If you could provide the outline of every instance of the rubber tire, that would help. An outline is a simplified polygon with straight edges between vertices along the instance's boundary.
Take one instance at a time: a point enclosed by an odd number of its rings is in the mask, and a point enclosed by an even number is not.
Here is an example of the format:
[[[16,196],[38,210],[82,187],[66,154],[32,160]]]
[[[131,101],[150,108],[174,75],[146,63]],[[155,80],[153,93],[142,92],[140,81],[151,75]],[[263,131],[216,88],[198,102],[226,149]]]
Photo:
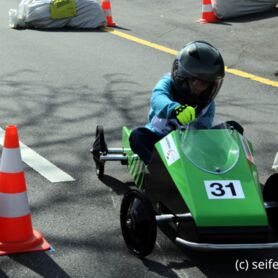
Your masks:
[[[100,157],[101,153],[103,154],[107,153],[107,147],[104,136],[104,129],[102,125],[97,125],[96,129],[95,142],[93,143],[93,147],[91,152],[93,155],[94,160],[95,162],[96,170],[96,174],[99,179],[102,179],[104,175],[104,169],[105,163],[104,161],[100,161]]]
[[[157,228],[154,209],[151,202],[145,193],[135,188],[128,191],[124,196],[121,205],[120,218],[122,234],[127,247],[132,254],[138,257],[143,258],[151,253],[155,245],[157,233]]]
[[[99,180],[103,179],[104,173],[104,162],[99,162],[101,163],[96,163],[96,174],[98,178],[99,179],[101,179]]]
[[[104,129],[102,125],[97,125],[96,128],[96,139],[99,135],[100,147],[100,149],[102,153],[107,153],[107,146],[105,140],[104,133]]]
[[[263,198],[265,202],[269,202],[274,201],[278,202],[278,173],[275,173],[269,177],[266,182],[263,188]],[[278,208],[270,208],[272,209],[267,209],[267,212],[269,224],[270,224],[275,232],[278,233]]]

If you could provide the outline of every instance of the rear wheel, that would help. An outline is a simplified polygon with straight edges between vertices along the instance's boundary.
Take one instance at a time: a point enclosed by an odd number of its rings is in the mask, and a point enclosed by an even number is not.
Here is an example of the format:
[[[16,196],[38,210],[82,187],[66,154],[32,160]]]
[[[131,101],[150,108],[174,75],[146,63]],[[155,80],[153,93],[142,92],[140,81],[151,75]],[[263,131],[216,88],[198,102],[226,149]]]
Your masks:
[[[120,217],[122,234],[126,244],[131,253],[139,257],[144,257],[150,254],[154,247],[156,241],[157,229],[154,209],[151,202],[144,192],[137,189],[132,189],[125,194],[122,201]]]
[[[92,147],[91,152],[93,155],[93,156],[95,163],[96,169],[96,173],[99,179],[102,179],[104,174],[104,168],[105,162],[101,160],[100,161],[100,156],[107,153],[107,147],[104,136],[104,130],[102,125],[97,125],[96,130],[95,140]]]
[[[265,202],[277,202],[278,205],[278,173],[275,173],[268,178],[263,188],[263,198]],[[278,207],[274,206],[267,209],[267,213],[270,226],[271,225],[275,232],[278,232]]]

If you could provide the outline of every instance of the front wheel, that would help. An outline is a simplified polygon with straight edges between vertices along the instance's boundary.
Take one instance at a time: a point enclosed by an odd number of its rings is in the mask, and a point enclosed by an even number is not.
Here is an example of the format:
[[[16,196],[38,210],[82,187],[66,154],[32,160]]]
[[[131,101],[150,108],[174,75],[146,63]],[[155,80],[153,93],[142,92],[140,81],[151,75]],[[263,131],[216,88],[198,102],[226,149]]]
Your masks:
[[[122,234],[126,244],[131,253],[139,257],[145,257],[151,253],[155,245],[157,233],[157,228],[156,224],[155,213],[151,202],[144,192],[137,189],[132,189],[125,194],[122,201],[121,208],[120,217]]]
[[[100,160],[100,156],[107,153],[107,147],[104,136],[104,130],[102,125],[97,125],[96,130],[95,140],[92,147],[91,152],[93,155],[94,160],[95,162],[97,178],[102,179],[104,174],[104,170],[105,162]]]
[[[277,202],[278,204],[278,173],[275,173],[268,178],[263,188],[263,198],[265,202]],[[275,207],[267,209],[267,214],[269,222],[275,232],[278,233],[278,207]]]

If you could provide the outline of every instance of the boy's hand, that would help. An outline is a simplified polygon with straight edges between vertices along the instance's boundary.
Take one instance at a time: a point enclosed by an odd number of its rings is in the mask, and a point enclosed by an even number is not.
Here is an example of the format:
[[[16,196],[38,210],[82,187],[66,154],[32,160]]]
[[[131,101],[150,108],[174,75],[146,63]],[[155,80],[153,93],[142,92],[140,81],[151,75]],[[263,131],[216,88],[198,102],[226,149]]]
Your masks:
[[[196,116],[195,108],[191,106],[186,105],[182,105],[175,108],[174,113],[174,115],[180,124],[183,125],[189,124],[190,122],[195,120]]]

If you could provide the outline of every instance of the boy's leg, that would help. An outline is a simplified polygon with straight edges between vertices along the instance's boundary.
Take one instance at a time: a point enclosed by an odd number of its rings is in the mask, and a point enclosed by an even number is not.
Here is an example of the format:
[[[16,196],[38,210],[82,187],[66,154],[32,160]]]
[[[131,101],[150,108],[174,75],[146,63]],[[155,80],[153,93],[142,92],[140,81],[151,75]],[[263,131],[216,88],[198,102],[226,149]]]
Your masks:
[[[154,144],[160,140],[162,136],[159,136],[150,130],[144,127],[139,127],[135,129],[134,129],[131,134],[129,138],[130,146],[134,153],[138,154],[139,157],[143,160],[145,164],[149,164],[151,160],[154,147]]]

